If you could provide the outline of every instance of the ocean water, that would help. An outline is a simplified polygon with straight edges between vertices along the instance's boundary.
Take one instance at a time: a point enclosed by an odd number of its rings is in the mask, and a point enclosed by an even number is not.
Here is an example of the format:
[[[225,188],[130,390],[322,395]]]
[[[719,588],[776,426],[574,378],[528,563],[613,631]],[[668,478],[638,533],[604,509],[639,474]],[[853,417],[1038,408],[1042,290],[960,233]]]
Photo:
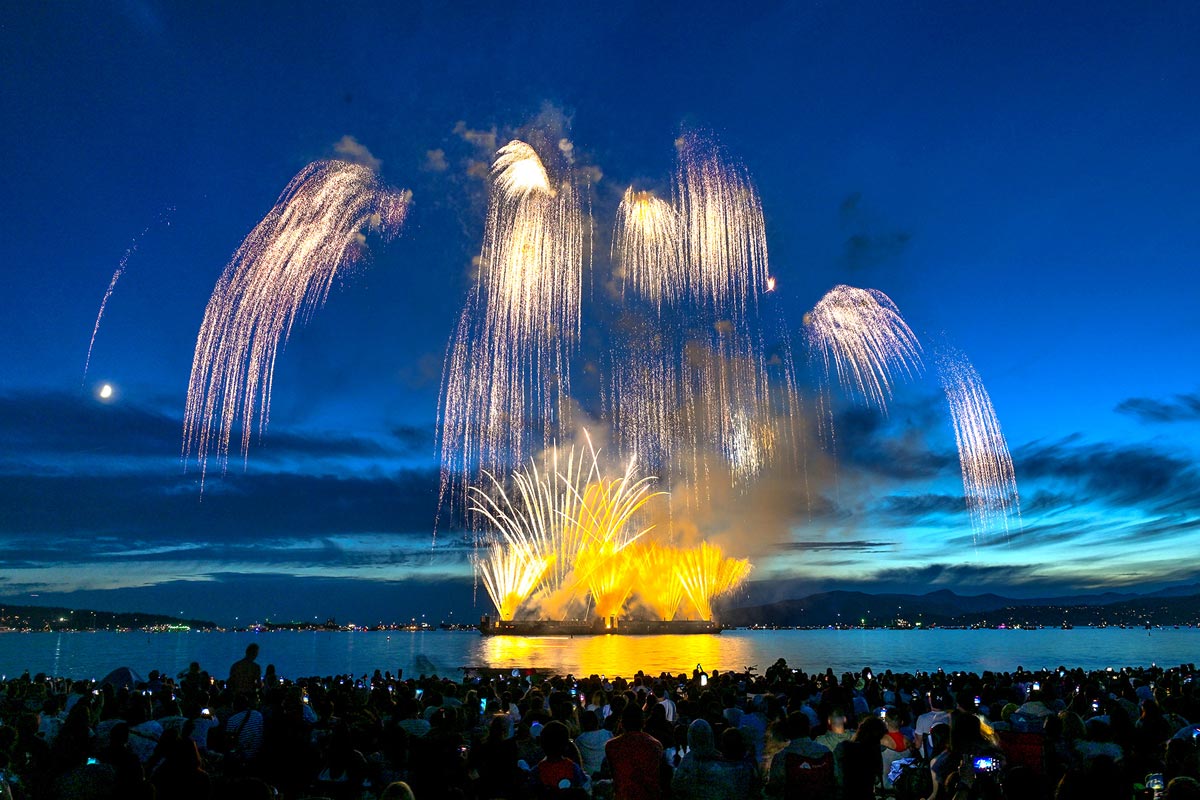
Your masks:
[[[78,678],[98,678],[119,666],[127,666],[144,675],[153,669],[176,675],[195,661],[215,675],[223,677],[251,640],[260,643],[260,664],[275,664],[278,674],[289,677],[403,670],[406,676],[424,673],[459,676],[461,667],[537,668],[548,672],[629,676],[641,669],[650,674],[688,672],[699,664],[709,671],[756,667],[761,671],[781,657],[791,666],[811,672],[831,667],[838,672],[871,666],[875,671],[960,670],[970,671],[1051,668],[1062,665],[1095,669],[1157,663],[1166,666],[1200,661],[1200,629],[1078,629],[1070,630],[873,630],[727,631],[722,634],[689,636],[485,637],[473,632],[412,632],[138,633],[0,633],[0,673],[11,677],[25,670]]]

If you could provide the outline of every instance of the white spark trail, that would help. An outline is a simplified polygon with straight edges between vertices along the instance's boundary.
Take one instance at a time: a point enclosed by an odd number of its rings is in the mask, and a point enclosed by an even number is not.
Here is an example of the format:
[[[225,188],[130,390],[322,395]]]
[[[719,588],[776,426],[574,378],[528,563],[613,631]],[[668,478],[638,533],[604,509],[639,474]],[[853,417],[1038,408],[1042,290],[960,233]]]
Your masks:
[[[130,258],[137,250],[142,240],[154,225],[149,225],[136,236],[119,261],[101,301],[86,355],[81,385],[86,381],[92,355],[98,331],[108,303],[120,278],[123,276]],[[160,217],[159,222],[170,225],[170,214],[175,211],[171,206]]]
[[[978,373],[964,354],[951,348],[938,351],[937,364],[941,382],[950,410],[960,461],[965,498],[976,535],[1001,529],[1007,534],[1012,518],[1020,525],[1020,501],[1013,462],[989,395]]]
[[[564,166],[561,178],[553,179],[534,149],[522,141],[513,141],[498,150],[491,172],[492,186],[480,262],[480,273],[463,312],[445,364],[440,413],[443,501],[465,498],[468,487],[484,470],[494,472],[521,462],[550,443],[568,421],[571,358],[579,337],[584,236],[580,197],[570,171]],[[451,475],[457,475],[458,486],[451,488]]]
[[[204,477],[211,450],[224,471],[234,430],[240,423],[242,458],[247,459],[252,431],[262,432],[268,424],[275,361],[281,340],[286,343],[298,315],[303,323],[326,301],[335,277],[365,254],[365,229],[377,230],[386,238],[396,235],[411,204],[411,192],[386,188],[369,167],[336,160],[313,162],[292,179],[273,208],[240,245],[218,281],[207,306],[196,343],[186,405],[182,449],[185,462],[194,454]]]
[[[834,370],[843,389],[864,399],[884,413],[892,397],[894,380],[899,376],[911,378],[923,369],[921,345],[893,302],[886,294],[877,290],[838,285],[829,291],[803,319],[811,349],[821,352],[828,384]]]

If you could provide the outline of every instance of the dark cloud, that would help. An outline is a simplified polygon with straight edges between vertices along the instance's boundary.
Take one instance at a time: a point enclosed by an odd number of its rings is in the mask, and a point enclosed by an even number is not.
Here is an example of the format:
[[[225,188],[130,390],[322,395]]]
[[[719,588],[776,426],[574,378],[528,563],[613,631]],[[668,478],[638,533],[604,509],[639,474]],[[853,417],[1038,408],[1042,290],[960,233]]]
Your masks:
[[[892,549],[896,546],[893,542],[860,539],[856,540],[830,541],[819,541],[815,540],[782,542],[776,548],[783,551],[799,551],[803,552],[822,551],[849,551],[872,552]]]
[[[179,463],[182,437],[182,419],[160,410],[125,402],[104,404],[83,393],[49,392],[0,394],[0,445],[5,453],[0,472],[26,471],[30,464],[52,462],[60,469],[69,467],[71,461],[94,459],[107,460],[110,472],[121,459],[159,457]],[[317,459],[360,458],[406,455],[413,438],[397,437],[398,450],[373,439],[336,434],[299,432],[282,429],[268,429],[253,454],[254,463],[261,466],[300,457]],[[231,462],[239,461],[235,453]]]
[[[107,404],[98,402],[86,394],[57,392],[33,393],[0,394],[0,418],[5,422],[0,428],[0,442],[6,453],[5,462],[15,459],[34,460],[32,456],[95,453],[111,456],[179,455],[182,422],[158,411],[122,402]]]
[[[173,581],[150,586],[58,592],[39,591],[36,599],[18,594],[23,587],[3,586],[4,601],[17,604],[82,608],[106,611],[127,611],[131,609],[155,609],[167,613],[181,613],[188,618],[212,620],[222,624],[245,623],[270,619],[276,621],[323,621],[332,616],[340,622],[367,624],[425,618],[434,624],[443,620],[470,622],[477,620],[474,611],[491,607],[485,595],[475,592],[470,578],[449,574],[442,577],[382,580],[247,574],[224,571],[199,580]]]
[[[858,209],[862,196],[862,192],[852,192],[845,197],[839,205],[839,215],[841,222],[844,226],[852,223],[858,213]]]
[[[862,192],[853,192],[845,197],[839,205],[839,217],[842,227],[854,231],[844,240],[840,263],[843,268],[854,271],[875,267],[901,255],[905,251],[912,236],[910,232],[899,230],[878,231],[882,226],[877,218],[864,206]]]
[[[838,456],[843,465],[858,467],[875,474],[895,479],[906,480],[934,477],[957,469],[957,459],[952,453],[933,449],[928,440],[933,417],[929,412],[937,400],[911,408],[912,414],[903,407],[895,407],[888,417],[871,408],[854,407],[840,411],[834,423]]]
[[[435,437],[435,430],[430,426],[399,425],[394,427],[391,432],[399,447],[400,454],[406,456],[420,456],[429,457],[434,453]]]
[[[1141,397],[1128,398],[1115,407],[1116,412],[1134,417],[1145,423],[1167,423],[1200,421],[1200,392],[1188,394],[1178,394],[1172,400],[1166,401]]]
[[[745,595],[749,600],[736,605],[751,605],[836,590],[862,592],[875,595],[894,593],[921,595],[934,591],[947,589],[964,596],[992,592],[1015,598],[1050,597],[1094,592],[1109,585],[1124,585],[1111,575],[1087,575],[1081,572],[1077,581],[1066,578],[1061,574],[1043,575],[1044,564],[1002,565],[936,562],[919,566],[882,566],[877,570],[864,569],[862,559],[848,559],[840,579],[835,580],[806,577],[771,577],[749,581],[745,587]]]
[[[916,567],[900,567],[879,569],[872,576],[871,583],[891,587],[926,587],[926,591],[933,588],[976,587],[1052,587],[1055,592],[1061,592],[1064,587],[1059,579],[1048,579],[1037,574],[1038,565],[996,565],[935,563]]]
[[[986,548],[992,547],[1009,548],[1028,546],[1040,547],[1059,543],[1076,542],[1104,530],[1112,530],[1107,522],[1094,518],[1090,520],[1065,520],[1056,522],[1012,524],[1008,531],[997,531],[982,535],[971,532],[952,537],[947,542],[947,546],[955,548],[963,547]]]
[[[1150,540],[1194,535],[1200,531],[1200,520],[1192,513],[1174,513],[1161,516],[1129,526],[1127,529],[1115,536],[1108,536],[1107,541],[1111,543],[1125,542],[1132,545]]]
[[[436,470],[415,470],[377,477],[249,473],[209,479],[202,497],[197,476],[144,474],[140,475],[12,475],[0,482],[0,529],[10,535],[87,533],[159,539],[167,534],[175,541],[240,541],[364,532],[379,533],[432,532],[439,484]]]
[[[1144,445],[1082,444],[1074,437],[1051,443],[1036,442],[1020,449],[1014,459],[1019,480],[1059,480],[1077,485],[1090,500],[1155,509],[1192,505],[1193,511],[1200,511],[1200,480],[1191,461]]]
[[[962,495],[949,495],[928,493],[917,495],[892,495],[885,498],[882,503],[882,511],[888,515],[900,517],[909,522],[933,516],[962,513],[966,511],[966,504]]]
[[[233,563],[290,569],[316,567],[331,569],[385,566],[412,566],[427,563],[434,557],[464,564],[470,549],[453,537],[443,537],[435,547],[427,533],[409,532],[366,538],[348,537],[338,541],[331,537],[303,538],[266,538],[248,537],[241,541],[181,541],[171,538],[109,538],[107,542],[88,536],[11,537],[0,552],[0,566],[11,570],[47,566],[60,567],[99,566],[109,563]]]
[[[1031,514],[1048,513],[1067,510],[1078,506],[1081,502],[1079,498],[1069,494],[1038,490],[1030,497],[1022,497],[1020,505],[1022,513]]]

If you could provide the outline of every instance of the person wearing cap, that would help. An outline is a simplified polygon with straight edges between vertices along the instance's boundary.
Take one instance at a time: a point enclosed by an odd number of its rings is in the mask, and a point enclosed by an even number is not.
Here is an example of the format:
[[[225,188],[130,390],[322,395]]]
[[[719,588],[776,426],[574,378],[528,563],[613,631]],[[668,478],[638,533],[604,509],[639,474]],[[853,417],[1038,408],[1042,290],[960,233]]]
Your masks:
[[[914,727],[914,744],[926,759],[930,756],[929,747],[929,733],[935,725],[942,724],[950,725],[950,714],[945,710],[946,700],[941,691],[930,692],[929,699],[931,710],[919,716]]]

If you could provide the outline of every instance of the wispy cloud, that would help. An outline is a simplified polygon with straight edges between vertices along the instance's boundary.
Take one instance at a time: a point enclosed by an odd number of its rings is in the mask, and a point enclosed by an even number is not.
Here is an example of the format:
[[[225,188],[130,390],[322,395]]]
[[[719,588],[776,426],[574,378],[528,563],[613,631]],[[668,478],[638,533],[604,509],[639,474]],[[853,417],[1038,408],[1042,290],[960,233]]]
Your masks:
[[[895,548],[895,543],[886,541],[857,539],[858,540],[810,540],[785,542],[778,545],[777,549],[808,552],[817,551],[857,551],[867,553]]]
[[[79,392],[35,391],[0,394],[0,454],[0,474],[12,474],[80,472],[112,475],[131,470],[146,469],[149,462],[159,461],[159,469],[175,475],[184,468],[179,459],[182,417],[130,402],[102,404]],[[268,431],[254,462],[255,469],[294,468],[296,459],[329,464],[351,458],[380,460],[414,455],[418,433],[381,439],[337,433],[303,432],[277,427]]]
[[[927,493],[916,495],[892,495],[883,499],[882,511],[887,514],[899,517],[905,520],[912,521],[949,514],[960,514],[966,512],[965,499],[960,495],[951,495]]]
[[[1146,423],[1171,423],[1200,421],[1200,392],[1187,394],[1179,394],[1167,401],[1143,397],[1136,397],[1125,399],[1114,408],[1117,413],[1128,415]]]
[[[928,405],[910,409],[898,406],[887,418],[870,409],[854,407],[841,410],[835,422],[838,455],[842,463],[880,476],[901,480],[928,478],[951,473],[957,469],[956,457],[950,450],[936,448],[931,442],[931,433],[937,427],[949,424],[935,419],[928,413]]]

